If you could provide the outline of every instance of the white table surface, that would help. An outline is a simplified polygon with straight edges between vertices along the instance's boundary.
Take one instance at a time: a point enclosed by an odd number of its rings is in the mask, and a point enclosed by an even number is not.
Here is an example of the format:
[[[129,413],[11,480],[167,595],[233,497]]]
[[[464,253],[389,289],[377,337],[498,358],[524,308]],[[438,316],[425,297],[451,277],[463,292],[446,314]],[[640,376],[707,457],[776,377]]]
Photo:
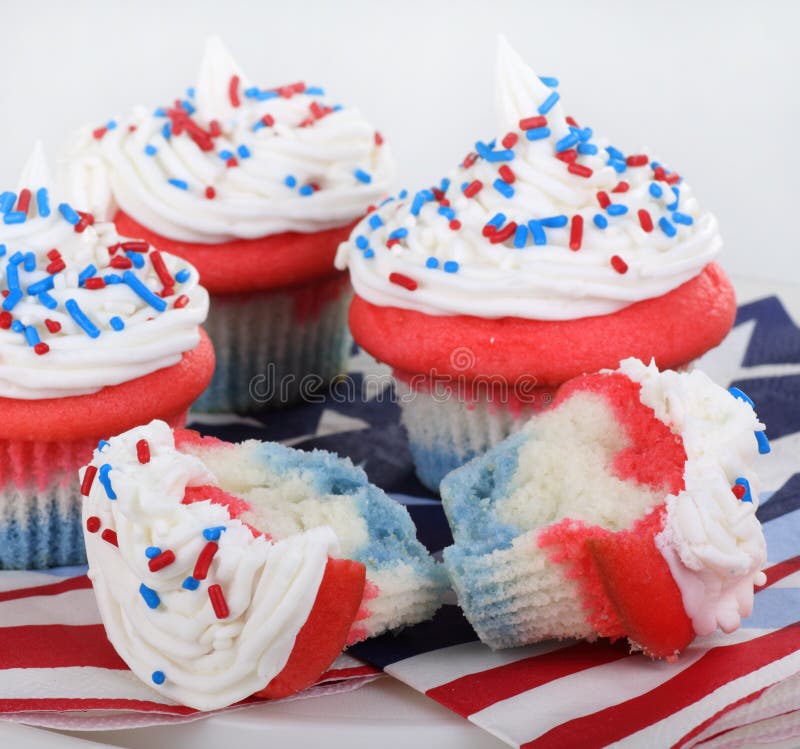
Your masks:
[[[105,746],[132,749],[212,749],[235,745],[236,749],[274,749],[324,746],[328,749],[365,749],[378,746],[382,749],[408,749],[416,745],[441,749],[495,749],[506,745],[442,706],[389,677],[384,677],[352,692],[278,704],[263,704],[181,725],[89,732],[46,730],[0,721],[0,746],[16,749],[86,749]],[[796,320],[800,320],[800,287],[794,284],[768,284],[741,278],[734,278],[740,303],[777,293]],[[771,749],[796,749],[799,741],[795,739],[769,745]]]

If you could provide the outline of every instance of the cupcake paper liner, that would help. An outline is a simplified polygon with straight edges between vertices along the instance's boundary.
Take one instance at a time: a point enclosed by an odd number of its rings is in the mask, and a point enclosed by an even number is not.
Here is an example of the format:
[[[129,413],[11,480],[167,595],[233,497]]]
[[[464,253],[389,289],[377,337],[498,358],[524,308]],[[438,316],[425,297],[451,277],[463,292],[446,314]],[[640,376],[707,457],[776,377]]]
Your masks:
[[[217,367],[211,384],[194,405],[194,410],[210,412],[258,411],[296,403],[323,387],[345,370],[351,341],[346,322],[351,292],[346,275],[340,274],[296,288],[261,291],[245,294],[228,294],[212,295],[209,317],[204,326],[213,341],[217,358]]]

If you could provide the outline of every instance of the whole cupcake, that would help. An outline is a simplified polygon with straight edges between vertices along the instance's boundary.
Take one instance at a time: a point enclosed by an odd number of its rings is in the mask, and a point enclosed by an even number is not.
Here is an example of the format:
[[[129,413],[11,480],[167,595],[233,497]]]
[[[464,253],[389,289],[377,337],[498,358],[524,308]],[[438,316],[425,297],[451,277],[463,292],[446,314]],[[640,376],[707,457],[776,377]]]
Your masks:
[[[736,312],[732,286],[714,260],[722,246],[714,216],[700,209],[686,181],[645,152],[623,152],[564,114],[555,78],[538,78],[501,39],[496,81],[500,128],[498,138],[478,142],[456,171],[436,185],[409,195],[404,192],[363,220],[337,255],[337,267],[349,267],[355,294],[348,319],[356,341],[376,358],[393,366],[417,474],[433,490],[446,473],[504,438],[551,401],[556,387],[573,376],[617,365],[627,355],[654,361],[661,367],[682,367],[719,343],[730,329]]]
[[[214,367],[213,348],[199,326],[207,314],[208,294],[198,283],[198,273],[188,262],[155,249],[146,241],[121,238],[111,223],[98,223],[51,194],[42,148],[38,146],[23,173],[18,190],[0,194],[0,288],[3,298],[0,308],[0,504],[0,569],[33,568],[85,562],[81,525],[81,491],[76,470],[88,461],[102,439],[158,417],[177,427],[184,422],[188,407],[209,383]]]
[[[206,328],[217,351],[218,365],[211,385],[195,407],[206,410],[252,410],[294,402],[344,371],[350,344],[345,321],[350,289],[346,276],[332,266],[336,248],[348,235],[354,221],[388,191],[393,168],[380,134],[354,109],[329,104],[323,89],[298,83],[265,90],[251,83],[216,37],[208,41],[196,85],[169,106],[135,110],[132,115],[83,132],[65,162],[62,177],[77,206],[114,220],[120,232],[141,237],[194,263],[213,301]]]

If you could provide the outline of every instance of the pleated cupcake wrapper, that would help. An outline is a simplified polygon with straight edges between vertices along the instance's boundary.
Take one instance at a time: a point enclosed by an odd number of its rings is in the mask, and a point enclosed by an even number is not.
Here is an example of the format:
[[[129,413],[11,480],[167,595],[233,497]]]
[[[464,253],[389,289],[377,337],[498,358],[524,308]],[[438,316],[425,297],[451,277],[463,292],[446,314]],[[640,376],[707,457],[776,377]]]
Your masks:
[[[0,569],[36,569],[66,565],[82,564],[86,562],[81,515],[81,499],[78,470],[90,461],[94,450],[101,439],[113,435],[103,435],[95,438],[55,441],[0,440]],[[166,420],[173,426],[181,426],[185,423],[186,413]]]
[[[529,405],[522,405],[516,402],[512,406],[486,399],[466,400],[453,393],[448,399],[424,390],[414,389],[401,378],[397,382],[398,399],[401,406],[401,421],[408,433],[410,449],[418,478],[431,490],[438,491],[440,481],[446,474],[497,444],[524,425],[541,407],[535,400]]]
[[[352,294],[346,276],[336,276],[292,289],[212,296],[209,316],[204,326],[215,347],[217,365],[211,384],[194,405],[194,410],[211,412],[256,411],[283,406],[302,401],[345,371],[351,342],[346,322],[348,305]]]

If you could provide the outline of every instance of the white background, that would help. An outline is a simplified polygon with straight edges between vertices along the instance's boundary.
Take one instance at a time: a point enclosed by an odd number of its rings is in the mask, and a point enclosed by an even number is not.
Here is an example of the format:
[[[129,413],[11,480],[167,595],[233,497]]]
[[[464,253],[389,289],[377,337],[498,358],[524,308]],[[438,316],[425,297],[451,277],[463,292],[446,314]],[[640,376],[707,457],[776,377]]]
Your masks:
[[[265,87],[301,80],[323,87],[340,102],[358,106],[385,135],[399,164],[398,187],[419,188],[449,172],[477,139],[494,135],[493,80],[496,34],[501,31],[540,75],[557,75],[567,111],[630,153],[649,146],[648,152],[688,178],[702,205],[717,213],[726,245],[723,263],[736,277],[800,282],[800,243],[797,239],[800,105],[800,1],[611,0],[442,2],[416,0],[315,2],[220,2],[87,0],[15,2],[0,0],[0,145],[0,187],[15,188],[18,172],[35,138],[42,137],[52,160],[75,128],[86,123],[98,125],[138,104],[167,104],[193,83],[206,34],[218,33],[254,82]]]

